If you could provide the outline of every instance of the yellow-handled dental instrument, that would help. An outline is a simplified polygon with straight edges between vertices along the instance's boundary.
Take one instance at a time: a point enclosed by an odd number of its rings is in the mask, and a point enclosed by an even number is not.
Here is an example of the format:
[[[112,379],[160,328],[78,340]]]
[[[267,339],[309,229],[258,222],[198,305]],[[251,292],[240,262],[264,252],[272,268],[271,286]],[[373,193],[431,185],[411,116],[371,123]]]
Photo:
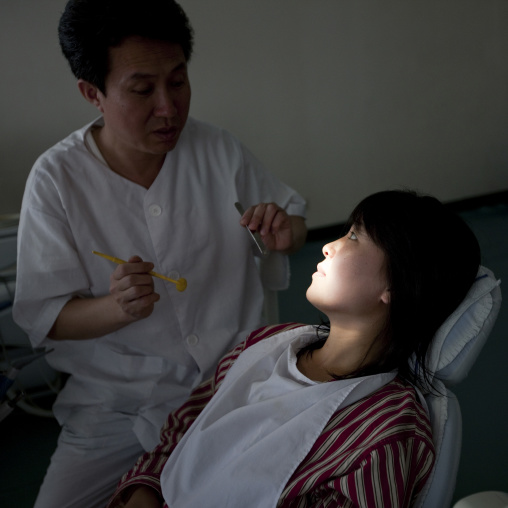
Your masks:
[[[171,282],[175,284],[177,290],[181,292],[185,290],[187,286],[187,282],[185,278],[180,278],[176,280],[169,278],[154,271],[150,271],[149,275],[159,278],[163,280]],[[127,261],[93,250],[92,253],[99,256],[111,261],[117,264],[122,264],[127,263]]]

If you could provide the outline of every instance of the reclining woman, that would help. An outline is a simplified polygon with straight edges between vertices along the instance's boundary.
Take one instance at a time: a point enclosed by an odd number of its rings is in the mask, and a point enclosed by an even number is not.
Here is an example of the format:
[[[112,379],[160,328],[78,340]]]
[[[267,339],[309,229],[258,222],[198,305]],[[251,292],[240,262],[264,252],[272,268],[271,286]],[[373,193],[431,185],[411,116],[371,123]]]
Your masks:
[[[168,417],[157,448],[141,457],[135,467],[122,478],[109,507],[234,507],[410,507],[426,483],[434,462],[432,432],[421,392],[433,390],[425,368],[426,352],[437,329],[461,302],[475,279],[481,261],[478,241],[465,223],[436,199],[409,191],[385,191],[368,196],[356,207],[347,223],[346,235],[323,247],[324,260],[318,264],[307,292],[308,301],[327,316],[330,324],[318,326],[291,324],[272,326],[258,330],[222,359],[213,378],[196,388],[188,402]]]

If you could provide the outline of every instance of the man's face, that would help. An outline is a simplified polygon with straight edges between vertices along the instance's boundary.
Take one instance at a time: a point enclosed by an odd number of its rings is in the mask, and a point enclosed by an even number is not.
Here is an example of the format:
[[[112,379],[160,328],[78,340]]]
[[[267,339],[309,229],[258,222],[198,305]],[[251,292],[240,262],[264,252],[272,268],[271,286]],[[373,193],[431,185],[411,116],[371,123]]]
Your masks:
[[[180,45],[137,37],[129,37],[118,46],[109,49],[109,69],[105,85],[106,94],[97,91],[97,106],[103,115],[105,124],[102,138],[110,150],[122,150],[125,155],[139,155],[143,154],[162,155],[174,149],[187,119],[190,105],[191,90],[187,72],[187,63]]]

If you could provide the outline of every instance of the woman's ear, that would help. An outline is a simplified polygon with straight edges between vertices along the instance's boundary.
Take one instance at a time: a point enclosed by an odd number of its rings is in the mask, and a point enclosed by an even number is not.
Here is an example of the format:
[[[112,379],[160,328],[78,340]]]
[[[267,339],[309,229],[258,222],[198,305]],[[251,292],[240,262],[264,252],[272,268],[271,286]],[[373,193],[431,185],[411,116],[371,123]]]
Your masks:
[[[104,96],[96,86],[82,79],[79,79],[77,84],[80,92],[86,100],[96,107],[103,114],[103,110],[101,101]]]
[[[382,294],[381,297],[381,301],[385,304],[387,305],[390,304],[391,300],[391,294],[390,289],[386,289]]]

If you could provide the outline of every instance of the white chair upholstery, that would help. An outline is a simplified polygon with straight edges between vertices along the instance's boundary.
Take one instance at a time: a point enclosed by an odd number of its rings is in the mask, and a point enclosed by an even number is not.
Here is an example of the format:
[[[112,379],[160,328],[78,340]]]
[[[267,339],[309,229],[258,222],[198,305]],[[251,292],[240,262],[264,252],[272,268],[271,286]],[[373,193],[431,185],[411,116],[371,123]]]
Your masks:
[[[420,496],[415,506],[419,508],[450,508],[458,470],[462,439],[462,424],[459,401],[448,388],[464,380],[486,341],[497,318],[501,302],[500,281],[496,280],[492,272],[484,267],[480,267],[477,278],[466,297],[453,314],[445,321],[436,334],[429,352],[428,363],[438,390],[447,396],[428,395],[425,397],[429,410],[436,451],[436,463],[428,484]]]
[[[508,493],[496,491],[487,491],[470,495],[460,500],[454,504],[453,508],[508,508]]]

